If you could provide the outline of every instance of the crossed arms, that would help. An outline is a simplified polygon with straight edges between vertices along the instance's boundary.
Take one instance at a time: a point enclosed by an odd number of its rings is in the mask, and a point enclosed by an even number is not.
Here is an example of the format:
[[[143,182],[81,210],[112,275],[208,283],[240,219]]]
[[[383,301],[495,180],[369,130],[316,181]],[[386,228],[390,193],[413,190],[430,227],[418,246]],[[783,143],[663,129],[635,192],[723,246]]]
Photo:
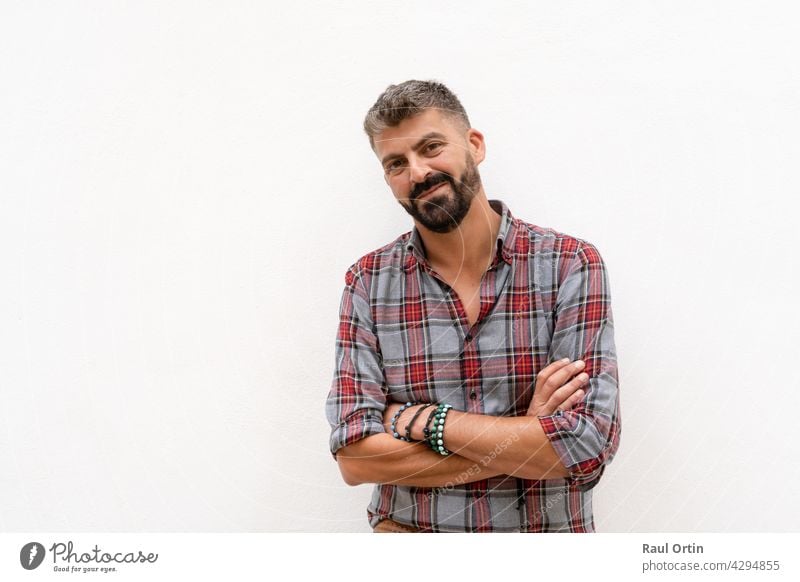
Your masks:
[[[540,479],[564,477],[569,475],[545,434],[537,417],[573,407],[585,393],[581,388],[589,378],[584,374],[575,376],[584,366],[583,362],[570,363],[566,359],[548,365],[537,377],[537,390],[525,417],[500,417],[452,411],[447,414],[446,431],[446,446],[455,454],[444,457],[434,452],[421,443],[408,443],[391,437],[390,421],[401,405],[395,402],[387,406],[384,415],[385,434],[371,435],[339,450],[337,456],[339,467],[346,483],[353,485],[364,483],[385,483],[414,486],[435,487],[462,484],[499,475],[508,475],[529,479]],[[398,429],[402,434],[419,405],[404,411],[398,420]],[[422,426],[415,423],[411,435],[414,440],[422,440]]]
[[[533,398],[525,416],[504,417],[449,411],[445,427],[445,446],[455,454],[443,457],[420,443],[408,443],[392,438],[388,423],[401,404],[388,403],[378,376],[382,376],[379,359],[373,356],[379,350],[372,329],[369,298],[358,271],[350,269],[342,302],[342,316],[337,345],[337,372],[328,402],[328,416],[333,428],[331,444],[346,484],[379,483],[426,487],[458,485],[504,474],[529,480],[568,478],[585,485],[596,481],[618,448],[619,420],[616,359],[607,275],[598,251],[583,240],[568,260],[558,291],[549,354],[552,363],[537,373]],[[416,411],[414,406],[402,413],[397,425],[402,430]],[[421,426],[415,425],[411,437],[420,438]],[[584,375],[579,373],[584,362]]]

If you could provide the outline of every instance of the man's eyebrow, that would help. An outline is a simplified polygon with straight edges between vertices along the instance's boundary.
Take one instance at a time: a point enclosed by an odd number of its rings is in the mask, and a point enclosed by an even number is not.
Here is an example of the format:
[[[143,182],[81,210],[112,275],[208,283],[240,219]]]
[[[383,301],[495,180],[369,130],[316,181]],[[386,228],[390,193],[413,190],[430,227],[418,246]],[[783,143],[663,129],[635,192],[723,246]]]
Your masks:
[[[424,135],[412,146],[412,150],[416,151],[427,141],[434,138],[440,139],[444,139],[447,137],[445,135],[434,131],[435,132],[430,132]],[[381,159],[381,164],[384,165],[389,161],[403,156],[400,154],[390,154]]]

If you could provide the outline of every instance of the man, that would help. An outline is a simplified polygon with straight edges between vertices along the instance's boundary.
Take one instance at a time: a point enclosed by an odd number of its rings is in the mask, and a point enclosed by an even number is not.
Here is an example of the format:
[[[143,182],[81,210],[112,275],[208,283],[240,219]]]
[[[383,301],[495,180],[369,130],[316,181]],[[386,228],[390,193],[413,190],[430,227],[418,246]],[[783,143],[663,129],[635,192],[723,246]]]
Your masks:
[[[483,135],[471,126],[459,99],[440,82],[409,81],[388,87],[368,113],[363,125],[395,198],[414,219],[414,230],[360,259],[346,273],[336,348],[336,369],[326,408],[332,431],[330,445],[346,484],[377,483],[367,512],[374,531],[479,532],[594,532],[591,491],[618,448],[620,426],[617,370],[608,282],[603,260],[591,243],[516,219],[502,202],[487,199],[477,168],[486,155]]]

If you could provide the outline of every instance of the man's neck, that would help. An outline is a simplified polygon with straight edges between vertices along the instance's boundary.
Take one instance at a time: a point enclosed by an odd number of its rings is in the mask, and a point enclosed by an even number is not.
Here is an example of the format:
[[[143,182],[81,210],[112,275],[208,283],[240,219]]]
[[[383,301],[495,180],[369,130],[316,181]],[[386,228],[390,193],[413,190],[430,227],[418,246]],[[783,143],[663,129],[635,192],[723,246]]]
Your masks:
[[[479,275],[483,274],[492,262],[496,250],[495,245],[501,222],[501,217],[489,204],[486,195],[482,191],[476,195],[467,214],[458,228],[448,233],[435,233],[418,224],[417,228],[424,244],[428,262],[437,270],[445,272],[460,272]]]

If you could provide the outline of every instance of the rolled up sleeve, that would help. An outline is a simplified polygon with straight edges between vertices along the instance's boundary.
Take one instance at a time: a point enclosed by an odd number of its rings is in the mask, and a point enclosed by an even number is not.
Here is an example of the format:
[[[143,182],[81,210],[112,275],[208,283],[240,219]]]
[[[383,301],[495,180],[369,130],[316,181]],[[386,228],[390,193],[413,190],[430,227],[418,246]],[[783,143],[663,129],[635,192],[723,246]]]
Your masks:
[[[539,418],[540,422],[554,449],[570,473],[570,477],[585,490],[596,485],[606,466],[612,459],[618,449],[621,426],[620,419],[617,363],[608,278],[604,263],[597,249],[585,241],[581,241],[565,270],[566,275],[559,287],[555,310],[554,328],[548,362],[565,358],[585,360],[589,380],[583,399],[574,409]]]
[[[385,432],[383,425],[383,415],[386,405],[385,381],[381,363],[380,350],[374,329],[369,302],[361,280],[353,267],[346,273],[345,284],[340,306],[340,318],[336,340],[334,377],[326,403],[326,415],[331,428],[330,449],[334,457],[339,449],[371,435]]]

